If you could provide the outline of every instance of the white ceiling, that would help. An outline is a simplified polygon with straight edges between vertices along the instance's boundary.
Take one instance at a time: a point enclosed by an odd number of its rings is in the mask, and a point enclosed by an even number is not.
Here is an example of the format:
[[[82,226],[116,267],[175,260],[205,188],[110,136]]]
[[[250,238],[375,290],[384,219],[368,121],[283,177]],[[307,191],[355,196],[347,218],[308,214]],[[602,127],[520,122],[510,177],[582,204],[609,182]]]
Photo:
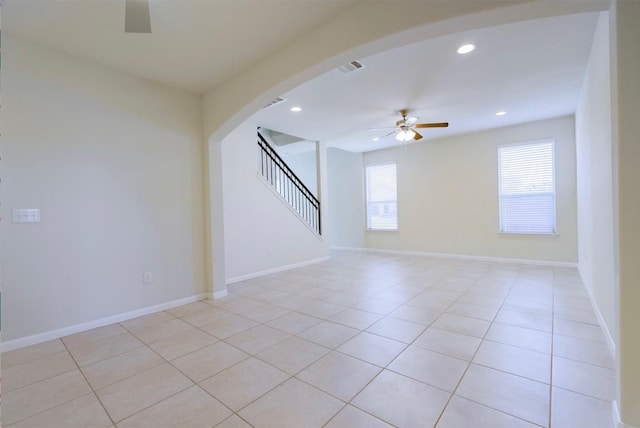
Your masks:
[[[423,141],[574,113],[590,50],[597,17],[594,13],[547,18],[493,27],[422,41],[365,58],[356,58],[367,67],[347,74],[334,70],[316,78],[282,95],[288,101],[259,111],[253,117],[261,126],[312,140],[328,141],[329,145],[357,152],[379,149],[399,144],[392,135],[374,143],[372,137],[384,135],[384,131],[372,132],[367,129],[394,125],[400,117],[397,111],[402,108],[410,108],[410,115],[420,116],[420,122],[450,122],[448,129],[422,129]],[[464,43],[473,43],[478,47],[467,55],[458,55],[455,50]],[[302,107],[303,112],[293,113],[288,110],[293,104]],[[502,109],[508,114],[499,118],[494,114]]]
[[[260,111],[252,118],[263,127],[312,140],[328,141],[330,145],[353,151],[367,151],[398,144],[393,135],[375,143],[372,138],[383,133],[367,132],[369,128],[392,126],[399,118],[398,109],[407,108],[423,122],[449,121],[448,129],[424,129],[422,141],[574,113],[598,14],[591,13],[548,18],[493,27],[426,40],[365,58],[357,58],[367,67],[346,75],[334,70],[281,95],[288,101]],[[150,0],[152,34],[128,34],[124,32],[124,0],[3,0],[3,32],[179,88],[200,93],[209,90],[292,42],[310,29],[321,25],[358,1],[350,0]],[[477,44],[476,50],[464,57],[456,53],[457,46],[469,42]],[[295,103],[304,109],[299,114],[288,110]],[[507,116],[495,117],[498,110],[507,110]]]
[[[152,34],[128,34],[124,32],[125,0],[3,0],[2,5],[4,18],[2,31],[74,55],[108,65],[129,73],[165,83],[171,86],[194,92],[205,92],[269,55],[311,29],[322,24],[356,1],[350,0],[149,0]]]

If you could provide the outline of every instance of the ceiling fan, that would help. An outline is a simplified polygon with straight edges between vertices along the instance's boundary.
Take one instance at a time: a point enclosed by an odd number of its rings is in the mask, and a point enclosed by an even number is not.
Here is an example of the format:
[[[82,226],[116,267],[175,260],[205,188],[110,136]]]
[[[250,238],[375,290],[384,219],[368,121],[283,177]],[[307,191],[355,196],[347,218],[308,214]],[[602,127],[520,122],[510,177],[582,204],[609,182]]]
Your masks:
[[[149,8],[149,4],[148,0],[125,0],[125,33],[151,33],[151,29]]]
[[[444,128],[449,126],[448,122],[432,123],[416,123],[419,117],[407,117],[408,109],[401,109],[399,112],[403,119],[397,120],[395,127],[373,128],[369,129],[369,131],[387,130],[391,130],[390,132],[377,139],[381,139],[395,133],[395,138],[400,141],[406,142],[412,140],[419,140],[424,137],[415,129],[426,128]]]

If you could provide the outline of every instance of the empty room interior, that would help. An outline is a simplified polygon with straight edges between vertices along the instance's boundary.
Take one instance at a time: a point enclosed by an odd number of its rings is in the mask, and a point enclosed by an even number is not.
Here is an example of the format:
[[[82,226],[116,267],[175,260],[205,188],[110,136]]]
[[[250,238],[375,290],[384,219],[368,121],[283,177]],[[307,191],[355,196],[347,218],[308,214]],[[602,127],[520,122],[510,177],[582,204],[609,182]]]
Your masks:
[[[636,120],[640,105],[640,2],[633,0],[478,0],[7,0],[2,2],[0,191],[1,281],[1,425],[7,427],[405,427],[640,428],[640,121]]]

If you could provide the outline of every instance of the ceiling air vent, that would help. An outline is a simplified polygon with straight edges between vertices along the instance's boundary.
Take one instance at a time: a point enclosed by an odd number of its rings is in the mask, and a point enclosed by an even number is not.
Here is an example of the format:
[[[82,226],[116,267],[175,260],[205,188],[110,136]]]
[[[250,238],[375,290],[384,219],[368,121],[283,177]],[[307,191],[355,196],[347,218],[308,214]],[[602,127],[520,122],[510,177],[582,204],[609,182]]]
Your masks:
[[[356,60],[355,60],[343,65],[342,65],[337,68],[340,71],[345,74],[352,72],[365,67],[363,64]]]
[[[264,108],[266,108],[283,102],[287,100],[286,99],[281,97],[278,97],[263,107]]]

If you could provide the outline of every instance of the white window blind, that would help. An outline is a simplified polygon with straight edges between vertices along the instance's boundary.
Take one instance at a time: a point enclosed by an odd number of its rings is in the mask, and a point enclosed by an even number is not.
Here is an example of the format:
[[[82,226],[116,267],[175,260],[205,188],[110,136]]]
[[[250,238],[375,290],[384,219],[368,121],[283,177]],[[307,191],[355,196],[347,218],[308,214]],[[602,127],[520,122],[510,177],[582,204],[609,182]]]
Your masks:
[[[366,188],[367,210],[367,228],[375,230],[395,230],[398,228],[397,213],[397,190],[396,167],[395,163],[385,165],[366,166]]]
[[[498,151],[499,163],[499,200],[500,232],[522,234],[554,234],[556,230],[556,207],[554,169],[554,141],[545,141],[527,144],[513,145],[500,147]]]

